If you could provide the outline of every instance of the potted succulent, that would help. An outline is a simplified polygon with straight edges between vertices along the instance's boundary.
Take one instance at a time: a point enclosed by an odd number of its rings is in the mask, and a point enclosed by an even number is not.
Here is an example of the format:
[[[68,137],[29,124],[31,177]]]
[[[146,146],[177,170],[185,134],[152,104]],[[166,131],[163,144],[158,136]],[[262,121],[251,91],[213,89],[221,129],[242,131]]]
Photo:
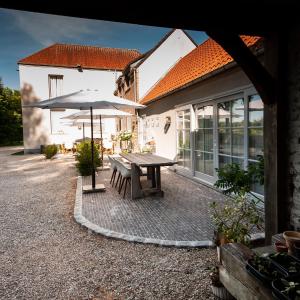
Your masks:
[[[289,255],[285,252],[281,253],[273,253],[268,256],[271,261],[283,272],[288,276],[293,276],[300,275],[300,263],[297,259],[290,255]]]
[[[219,275],[219,267],[217,266],[215,266],[211,268],[209,276],[211,281],[211,287],[213,295],[221,299],[228,300],[234,299],[232,295],[229,293],[220,280]]]

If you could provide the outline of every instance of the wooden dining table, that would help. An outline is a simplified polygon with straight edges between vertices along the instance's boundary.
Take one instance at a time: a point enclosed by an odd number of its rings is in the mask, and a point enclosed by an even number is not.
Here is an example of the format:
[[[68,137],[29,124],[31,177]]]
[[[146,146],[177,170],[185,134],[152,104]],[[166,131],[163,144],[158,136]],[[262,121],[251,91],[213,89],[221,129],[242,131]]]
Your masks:
[[[163,197],[164,193],[161,188],[161,170],[160,170],[162,166],[171,166],[178,163],[176,161],[172,160],[159,156],[149,153],[130,153],[128,154],[120,154],[124,159],[128,160],[131,164],[131,199],[135,199],[154,194],[158,196]],[[140,180],[141,172],[141,168],[147,167],[147,179],[151,180],[151,188],[142,188]]]

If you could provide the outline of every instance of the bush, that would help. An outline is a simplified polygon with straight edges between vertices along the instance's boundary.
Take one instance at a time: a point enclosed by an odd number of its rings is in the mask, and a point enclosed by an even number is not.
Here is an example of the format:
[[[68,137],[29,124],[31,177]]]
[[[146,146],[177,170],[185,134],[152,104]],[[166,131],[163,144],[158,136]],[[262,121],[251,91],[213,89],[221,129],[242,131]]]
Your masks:
[[[78,162],[76,166],[79,172],[82,176],[88,176],[92,174],[92,167],[91,146],[91,142],[81,142],[77,147],[77,154],[76,159]],[[99,145],[94,145],[94,168],[100,167],[102,164],[101,160],[99,156]]]
[[[43,148],[43,154],[45,155],[46,159],[50,159],[55,155],[57,154],[58,150],[58,149],[57,145],[53,144],[54,145],[48,145]]]

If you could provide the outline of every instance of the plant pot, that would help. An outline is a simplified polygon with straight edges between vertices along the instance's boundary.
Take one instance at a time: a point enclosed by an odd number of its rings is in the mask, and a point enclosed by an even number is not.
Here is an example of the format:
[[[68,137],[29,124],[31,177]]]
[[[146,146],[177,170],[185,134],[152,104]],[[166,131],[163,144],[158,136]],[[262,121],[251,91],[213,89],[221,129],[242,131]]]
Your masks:
[[[300,232],[296,231],[285,231],[284,233],[283,231],[283,236],[286,241],[286,244],[288,248],[288,253],[291,254],[292,254],[293,250],[293,244],[296,242],[300,242]]]
[[[288,250],[288,248],[286,244],[284,243],[279,242],[275,242],[276,253],[277,252],[287,252]]]
[[[233,300],[234,298],[227,290],[223,285],[222,287],[211,285],[211,287],[213,295],[221,299],[228,300]]]

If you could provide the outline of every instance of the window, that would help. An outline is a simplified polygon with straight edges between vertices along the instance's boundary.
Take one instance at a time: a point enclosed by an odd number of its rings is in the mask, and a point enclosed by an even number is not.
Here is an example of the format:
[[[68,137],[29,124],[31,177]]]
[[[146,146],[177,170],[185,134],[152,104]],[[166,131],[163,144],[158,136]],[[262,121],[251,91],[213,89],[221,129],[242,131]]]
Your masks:
[[[244,101],[242,98],[233,101],[229,101],[218,104],[218,123],[219,153],[219,167],[223,167],[225,164],[232,163],[237,163],[244,167],[244,105]]]
[[[55,75],[51,74],[48,76],[49,92],[49,98],[52,98],[57,97],[63,95],[63,75]],[[62,113],[66,110],[62,109],[51,109],[50,112],[50,119],[51,133],[54,134],[64,134],[64,132],[61,125],[61,119],[59,118],[63,117],[64,113]]]
[[[263,111],[264,107],[263,108],[263,103],[259,95],[250,95],[248,102],[248,142],[248,165],[253,164],[258,164],[258,155],[263,155],[263,119],[264,115]],[[264,191],[263,186],[258,184],[253,185],[253,191],[263,195]]]
[[[191,169],[191,160],[190,139],[190,131],[191,114],[190,109],[186,109],[186,110],[179,111],[177,114],[177,120],[176,124],[177,128],[177,155],[178,165],[182,166],[186,168]]]

